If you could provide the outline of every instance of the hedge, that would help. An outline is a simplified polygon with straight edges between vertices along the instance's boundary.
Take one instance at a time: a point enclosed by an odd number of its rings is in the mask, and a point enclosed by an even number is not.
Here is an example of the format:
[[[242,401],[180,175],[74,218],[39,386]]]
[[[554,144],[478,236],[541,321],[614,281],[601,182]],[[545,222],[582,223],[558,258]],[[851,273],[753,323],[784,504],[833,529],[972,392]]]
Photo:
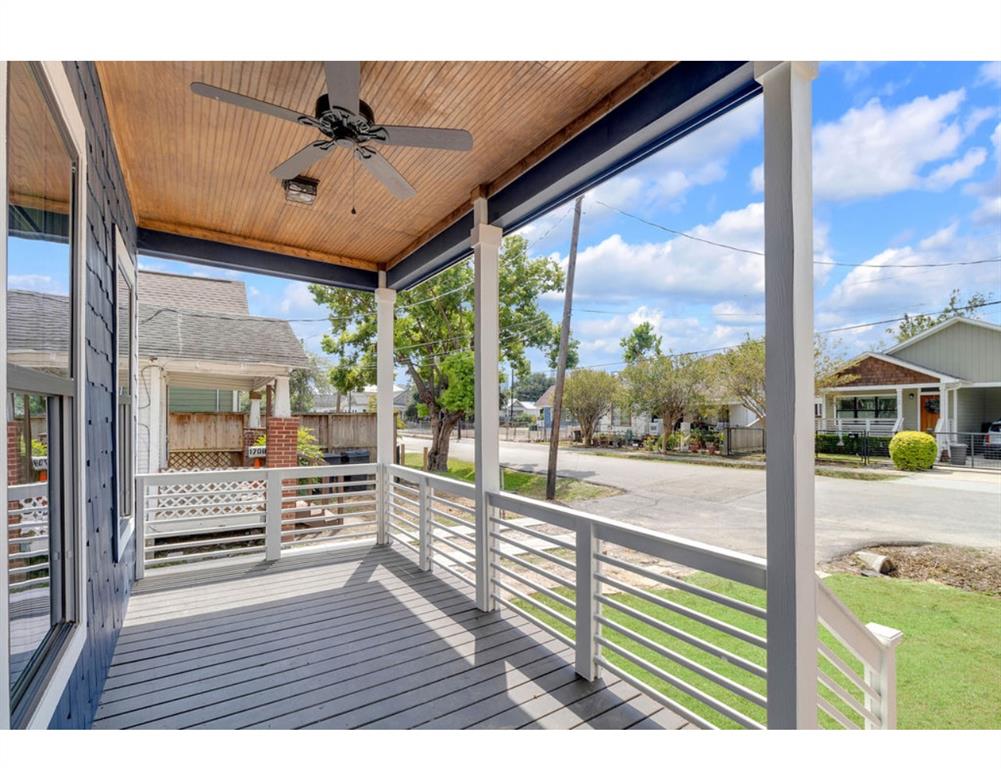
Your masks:
[[[854,455],[888,455],[890,438],[886,436],[866,436],[860,433],[817,433],[815,437],[815,453]]]
[[[932,469],[938,454],[937,440],[928,433],[913,431],[903,431],[896,434],[890,442],[889,448],[891,458],[898,469],[910,471],[918,471]]]

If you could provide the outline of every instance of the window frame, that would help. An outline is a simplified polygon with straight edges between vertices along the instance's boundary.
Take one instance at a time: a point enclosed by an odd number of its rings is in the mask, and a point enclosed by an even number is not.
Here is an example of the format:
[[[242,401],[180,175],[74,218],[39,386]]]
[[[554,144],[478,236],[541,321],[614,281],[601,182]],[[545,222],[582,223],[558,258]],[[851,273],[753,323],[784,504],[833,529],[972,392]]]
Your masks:
[[[129,542],[135,531],[135,517],[134,480],[136,472],[136,459],[138,424],[138,312],[137,283],[136,266],[118,227],[113,225],[113,236],[116,269],[114,348],[115,414],[114,419],[116,492],[113,516],[114,534],[114,556],[116,564],[122,562]],[[118,303],[118,277],[123,278],[130,290],[128,310],[130,343],[129,350],[129,421],[127,446],[121,445],[121,397],[119,387],[120,366],[119,339],[122,333],[120,313]],[[132,509],[123,531],[122,500]],[[122,459],[123,451],[126,459],[125,478],[122,471]]]
[[[87,633],[86,555],[85,400],[87,373],[85,350],[85,319],[88,177],[86,130],[62,62],[31,64],[44,88],[54,117],[60,122],[71,154],[75,154],[71,233],[71,334],[69,355],[71,379],[53,376],[38,371],[8,370],[6,313],[8,172],[6,150],[0,152],[0,197],[0,273],[4,290],[0,292],[0,389],[4,394],[1,414],[6,424],[7,392],[10,387],[23,388],[34,383],[71,392],[61,400],[71,406],[61,411],[60,425],[72,432],[70,437],[61,441],[67,458],[64,476],[68,495],[63,511],[71,537],[63,565],[68,575],[68,594],[64,594],[64,620],[56,631],[50,633],[43,647],[49,659],[34,673],[26,699],[22,695],[22,712],[17,712],[17,723],[28,728],[47,728],[85,646]],[[13,717],[10,692],[9,611],[0,611],[0,729],[10,728]],[[7,147],[8,62],[0,62],[0,147]],[[0,600],[9,601],[7,527],[0,525]],[[4,520],[7,512],[7,476],[2,472],[0,499]],[[0,456],[6,465],[6,441],[1,441]]]

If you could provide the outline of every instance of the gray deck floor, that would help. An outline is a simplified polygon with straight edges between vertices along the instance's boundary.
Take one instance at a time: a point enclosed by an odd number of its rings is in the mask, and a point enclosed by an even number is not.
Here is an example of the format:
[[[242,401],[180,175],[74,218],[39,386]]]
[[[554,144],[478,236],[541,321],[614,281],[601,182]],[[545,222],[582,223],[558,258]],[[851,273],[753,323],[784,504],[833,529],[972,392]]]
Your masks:
[[[608,678],[590,684],[574,675],[571,650],[511,612],[479,613],[466,586],[459,581],[421,572],[409,557],[391,548],[365,546],[344,550],[295,555],[276,563],[218,565],[194,571],[148,575],[134,590],[94,724],[95,728],[650,728],[682,728],[686,722],[622,681]]]

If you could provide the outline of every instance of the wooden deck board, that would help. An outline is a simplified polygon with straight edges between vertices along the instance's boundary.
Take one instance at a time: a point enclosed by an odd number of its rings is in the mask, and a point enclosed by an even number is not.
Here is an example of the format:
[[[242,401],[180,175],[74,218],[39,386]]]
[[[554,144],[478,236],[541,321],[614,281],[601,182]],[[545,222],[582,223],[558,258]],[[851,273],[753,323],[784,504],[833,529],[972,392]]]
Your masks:
[[[242,562],[149,574],[134,591],[93,727],[98,728],[631,728],[680,728],[684,722],[624,682],[613,678],[588,683],[574,675],[572,650],[509,610],[485,614],[476,610],[469,587],[447,574],[422,572],[408,555],[391,548],[366,546],[289,556],[276,563]]]

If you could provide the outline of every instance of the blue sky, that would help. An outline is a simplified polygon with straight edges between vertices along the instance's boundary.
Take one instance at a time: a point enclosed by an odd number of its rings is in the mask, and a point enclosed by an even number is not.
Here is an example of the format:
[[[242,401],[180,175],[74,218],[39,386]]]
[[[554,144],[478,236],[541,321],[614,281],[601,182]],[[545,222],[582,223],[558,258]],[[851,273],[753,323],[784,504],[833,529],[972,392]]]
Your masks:
[[[941,309],[952,290],[989,292],[1001,300],[1001,263],[911,269],[899,267],[1001,258],[1001,63],[824,63],[814,84],[815,259],[893,268],[816,266],[816,327],[821,330]],[[590,192],[585,200],[574,302],[573,332],[581,342],[581,364],[613,363],[621,359],[619,339],[646,319],[664,336],[664,348],[678,352],[719,348],[763,331],[763,259],[679,237],[611,210],[607,205],[669,228],[748,250],[763,249],[761,178],[762,122],[760,98],[741,107]],[[143,268],[245,279],[253,314],[296,319],[324,317],[301,283],[143,258]],[[523,229],[535,257],[566,260],[571,218],[567,205]],[[886,325],[833,334],[847,355],[888,343]],[[295,321],[294,328],[310,350],[319,351],[325,323]],[[32,283],[38,272],[12,255],[12,282]],[[545,296],[544,305],[556,319],[561,314],[562,296]],[[982,317],[1001,323],[1001,305],[984,310]],[[543,369],[543,356],[532,352],[533,367]]]

